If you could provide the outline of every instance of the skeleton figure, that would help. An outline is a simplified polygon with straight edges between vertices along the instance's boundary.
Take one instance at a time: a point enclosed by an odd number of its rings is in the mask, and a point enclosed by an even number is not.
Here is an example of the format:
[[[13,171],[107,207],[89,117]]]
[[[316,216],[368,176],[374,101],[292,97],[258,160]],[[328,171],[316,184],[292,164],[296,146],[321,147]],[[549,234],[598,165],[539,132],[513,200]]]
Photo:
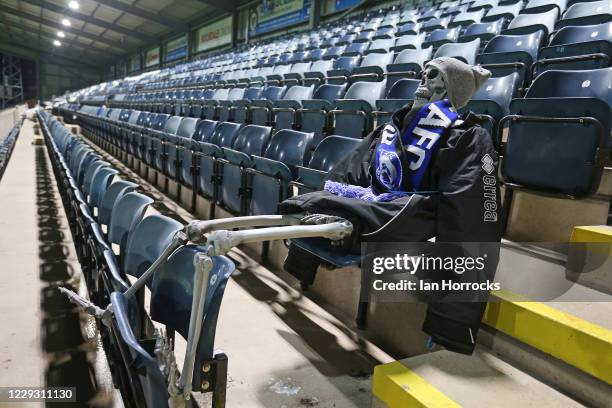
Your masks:
[[[443,77],[438,69],[432,66],[428,66],[422,73],[421,82],[414,95],[414,99],[413,108],[420,108],[427,103],[443,99],[447,94],[446,85]]]

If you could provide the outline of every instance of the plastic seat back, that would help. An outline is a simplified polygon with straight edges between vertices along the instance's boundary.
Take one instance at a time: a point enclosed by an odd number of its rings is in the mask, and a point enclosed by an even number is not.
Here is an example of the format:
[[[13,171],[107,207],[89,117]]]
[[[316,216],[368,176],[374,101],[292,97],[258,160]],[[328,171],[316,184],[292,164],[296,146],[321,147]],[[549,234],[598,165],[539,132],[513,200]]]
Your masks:
[[[357,82],[351,85],[347,91],[343,99],[336,102],[337,108],[332,112],[333,116],[333,133],[338,135],[358,138],[362,138],[370,131],[371,125],[370,113],[374,110],[377,100],[383,98],[386,88],[386,81],[380,82]]]
[[[449,43],[453,43],[457,41],[459,34],[461,30],[456,27],[455,28],[441,29],[434,30],[430,32],[425,42],[423,42],[422,47],[426,48],[430,46],[435,48],[439,47],[444,44]]]
[[[545,39],[554,29],[558,14],[558,9],[552,9],[541,13],[533,14],[520,14],[511,21],[506,30],[502,31],[502,34],[529,34],[538,31],[542,31]]]
[[[609,66],[612,55],[612,21],[603,24],[579,26],[565,26],[555,33],[548,46],[541,49],[538,55],[538,61],[534,71],[540,73],[549,69],[567,69],[571,70],[584,69],[595,69]]]
[[[153,214],[142,219],[129,234],[127,244],[123,265],[123,271],[128,274],[137,278],[141,276],[163,252],[170,243],[175,233],[183,228],[183,225],[179,222],[163,215]],[[151,287],[152,279],[146,283]]]
[[[189,245],[179,249],[163,264],[155,275],[155,279],[152,290],[150,308],[152,320],[163,324],[179,333],[184,339],[188,338],[193,298],[195,273],[194,259],[197,253],[202,252],[205,248]],[[202,369],[204,363],[213,359],[216,328],[220,307],[227,282],[235,268],[233,262],[224,256],[211,256],[213,265],[208,278],[206,295],[204,301],[201,334],[195,345],[197,352],[193,375],[194,391],[202,391],[201,385],[204,381]]]
[[[456,58],[464,62],[472,65],[475,64],[476,57],[480,49],[480,39],[477,38],[469,42],[463,43],[450,43],[444,44],[438,49],[434,55],[434,58],[445,57],[451,57]]]
[[[373,114],[375,123],[374,126],[385,123],[389,120],[393,113],[414,99],[414,93],[420,84],[421,80],[419,79],[411,79],[403,78],[394,82],[387,92],[386,99],[381,99],[376,102],[376,110]]]
[[[209,140],[216,127],[219,122],[215,121],[206,119],[200,121],[197,125],[194,133],[192,139],[195,141],[205,141]]]
[[[199,123],[199,119],[195,118],[183,118],[176,132],[176,135],[185,138],[191,139],[194,135],[197,127]]]
[[[136,383],[131,385],[138,390],[134,397],[148,407],[162,407],[168,399],[167,385],[164,376],[161,372],[156,357],[143,348],[137,337],[139,325],[134,316],[138,316],[140,312],[133,298],[128,300],[122,292],[114,292],[110,294],[113,307],[114,329],[119,341],[117,346],[123,357],[135,363],[129,365],[129,375]]]
[[[480,115],[486,122],[486,126],[490,133],[493,134],[495,125],[501,118],[509,113],[509,107],[511,101],[515,95],[519,78],[519,74],[515,72],[506,76],[489,78],[478,90],[472,97],[466,106],[460,111],[471,111]]]
[[[227,148],[224,149],[224,157],[229,162],[223,165],[222,170],[221,200],[224,208],[233,213],[241,213],[244,211],[243,206],[243,198],[242,188],[243,174],[242,167],[251,167],[251,156],[263,156],[268,145],[272,129],[269,127],[253,125],[247,125],[241,129],[231,149]]]
[[[102,167],[94,174],[91,184],[90,191],[89,204],[94,207],[99,207],[103,197],[113,180],[114,176],[118,174],[118,171],[109,167]]]
[[[124,195],[116,201],[112,211],[109,226],[109,232],[108,237],[110,242],[120,246],[122,253],[125,251],[129,234],[141,220],[148,206],[153,203],[152,199],[139,193],[131,192]]]
[[[607,0],[602,0],[600,1],[580,2],[572,5],[566,10],[561,20],[560,19],[555,27],[559,28],[567,26],[586,25],[599,24],[610,21],[612,20],[612,4]]]
[[[358,139],[334,135],[326,137],[317,146],[308,165],[308,168],[326,172],[331,171],[334,166],[342,159],[358,146],[360,142]]]
[[[467,42],[472,40],[478,38],[483,42],[487,42],[495,36],[500,34],[503,26],[503,19],[493,21],[470,24],[461,35],[458,40],[460,42]]]
[[[323,84],[316,88],[312,100],[302,101],[303,108],[299,110],[300,116],[301,130],[310,133],[314,133],[314,140],[316,144],[322,139],[328,125],[328,111],[332,110],[336,100],[342,98],[346,90],[346,85],[332,84]]]
[[[510,106],[510,114],[543,118],[566,118],[566,121],[540,119],[533,121],[516,120],[509,123],[508,134],[502,172],[507,183],[546,193],[579,198],[589,196],[597,190],[603,170],[603,164],[597,160],[598,149],[610,147],[610,109],[612,98],[609,88],[599,85],[612,83],[612,67],[593,70],[565,71],[546,71],[537,77],[528,91],[525,99],[514,99]]]
[[[279,202],[288,196],[288,182],[296,178],[297,166],[302,166],[310,159],[310,155],[313,145],[313,134],[285,129],[277,132],[271,139],[263,158],[254,156],[255,167],[263,175],[255,174],[252,178],[252,195],[249,213],[253,215],[275,214]]]

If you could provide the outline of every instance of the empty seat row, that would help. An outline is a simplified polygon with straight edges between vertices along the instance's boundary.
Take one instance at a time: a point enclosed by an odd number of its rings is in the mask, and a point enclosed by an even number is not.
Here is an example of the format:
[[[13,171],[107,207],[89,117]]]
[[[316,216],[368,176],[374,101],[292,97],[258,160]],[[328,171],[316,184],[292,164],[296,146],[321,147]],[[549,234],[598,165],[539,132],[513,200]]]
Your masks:
[[[183,224],[152,209],[153,199],[139,192],[139,185],[127,180],[88,144],[73,134],[60,122],[43,110],[38,113],[61,196],[67,213],[90,299],[103,308],[112,302],[112,318],[98,325],[114,382],[121,391],[124,400],[134,405],[158,406],[169,399],[165,375],[160,371],[154,346],[163,340],[173,348],[175,331],[185,340],[189,336],[192,301],[196,287],[196,269],[194,261],[198,255],[204,253],[205,248],[189,245],[179,248],[158,268],[150,282],[134,298],[127,295],[131,277],[139,278],[165,250],[177,232],[183,229]],[[204,380],[224,384],[226,380],[221,371],[217,374],[207,374],[200,368],[207,364],[227,364],[227,357],[215,354],[214,343],[217,318],[226,283],[234,268],[232,262],[222,256],[213,256],[212,260],[217,269],[208,278],[204,310],[201,314],[203,335],[193,344],[198,350],[193,375],[193,391],[212,392],[201,386]],[[150,291],[150,304],[144,308],[144,290]],[[163,333],[157,329],[161,326],[166,328]]]

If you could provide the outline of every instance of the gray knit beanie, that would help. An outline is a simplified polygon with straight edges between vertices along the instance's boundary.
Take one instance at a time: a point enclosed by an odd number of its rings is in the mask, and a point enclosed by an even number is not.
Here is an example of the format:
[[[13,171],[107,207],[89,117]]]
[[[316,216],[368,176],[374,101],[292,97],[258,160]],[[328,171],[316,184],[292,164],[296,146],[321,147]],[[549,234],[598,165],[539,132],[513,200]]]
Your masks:
[[[473,66],[465,63],[455,58],[445,57],[442,57],[431,60],[424,67],[430,66],[434,67],[440,71],[446,85],[448,97],[453,107],[457,110],[465,106],[473,95],[486,80],[491,76],[491,72],[479,66]]]

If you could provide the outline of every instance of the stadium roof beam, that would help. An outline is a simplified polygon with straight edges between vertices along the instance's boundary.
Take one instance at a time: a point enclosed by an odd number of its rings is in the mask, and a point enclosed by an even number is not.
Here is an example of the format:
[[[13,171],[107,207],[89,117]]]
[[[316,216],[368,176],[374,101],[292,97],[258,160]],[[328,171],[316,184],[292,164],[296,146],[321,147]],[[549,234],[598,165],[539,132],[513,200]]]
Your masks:
[[[199,0],[199,1],[216,8],[223,10],[227,12],[233,12],[237,5],[237,4],[236,0]]]
[[[185,24],[177,20],[163,16],[117,0],[95,0],[98,3],[117,10],[158,23],[176,30],[184,30],[186,26]]]
[[[3,5],[0,4],[0,11],[9,14],[47,26],[59,30],[72,33],[79,36],[115,47],[119,51],[125,44],[105,38],[105,37],[72,27],[67,27],[63,26],[59,23],[41,17],[36,15],[32,14]]]
[[[148,42],[152,42],[155,38],[151,36],[105,21],[92,16],[75,11],[44,0],[21,0],[32,5],[54,12],[67,15],[79,20],[122,34],[132,37],[137,38],[142,41]]]
[[[36,56],[44,57],[45,61],[60,65],[67,65],[58,61],[71,63],[67,66],[78,67],[83,67],[92,68],[99,72],[100,68],[100,65],[83,62],[83,59],[77,56],[67,55],[55,52],[53,53],[48,52],[49,48],[39,45],[18,43],[16,34],[8,33],[0,34],[0,40],[4,40],[8,42],[4,44],[0,43],[0,51],[28,59],[36,60]],[[33,55],[25,51],[30,50],[35,53]]]
[[[107,50],[95,50],[94,48],[84,44],[64,38],[58,38],[52,34],[41,31],[38,34],[39,37],[49,39],[51,43],[53,40],[57,39],[63,44],[82,49],[86,53],[93,55],[98,55],[98,56],[107,54]],[[1,19],[0,18],[0,23],[18,29],[27,33],[31,33],[32,28],[30,27]],[[101,63],[107,58],[104,58],[93,61],[97,63]]]

